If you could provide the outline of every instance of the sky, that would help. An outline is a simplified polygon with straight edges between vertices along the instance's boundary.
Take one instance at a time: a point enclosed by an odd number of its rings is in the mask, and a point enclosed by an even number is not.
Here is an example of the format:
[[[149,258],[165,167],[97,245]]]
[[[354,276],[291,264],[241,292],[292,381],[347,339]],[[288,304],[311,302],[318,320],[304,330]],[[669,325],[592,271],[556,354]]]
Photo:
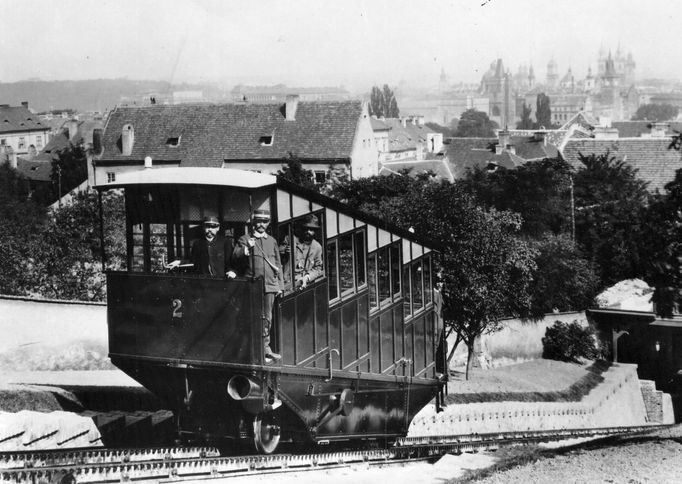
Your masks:
[[[590,65],[594,71],[599,50],[631,52],[637,65],[637,77],[681,78],[682,51],[679,47],[681,16],[676,0],[327,0],[2,0],[0,23],[0,83],[26,79],[73,80],[104,78],[150,79],[177,82],[217,81],[228,84],[272,84],[281,82],[290,86],[344,86],[350,89],[367,89],[375,84],[435,85],[443,68],[451,81],[477,82],[493,60],[500,58],[513,73],[521,63],[532,64],[539,78],[544,78],[548,61],[555,58],[561,77],[570,66],[577,77],[584,77]]]

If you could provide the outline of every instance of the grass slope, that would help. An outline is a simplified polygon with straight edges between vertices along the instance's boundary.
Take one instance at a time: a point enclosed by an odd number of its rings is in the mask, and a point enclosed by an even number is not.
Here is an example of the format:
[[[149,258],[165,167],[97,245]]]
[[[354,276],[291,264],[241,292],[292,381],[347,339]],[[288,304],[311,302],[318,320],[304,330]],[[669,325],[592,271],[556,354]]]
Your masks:
[[[602,361],[592,362],[588,364],[577,364],[539,359],[515,365],[488,370],[474,370],[469,380],[464,380],[460,374],[448,385],[447,404],[456,404],[507,401],[544,402],[578,401],[604,380],[601,374],[610,367],[610,363]]]

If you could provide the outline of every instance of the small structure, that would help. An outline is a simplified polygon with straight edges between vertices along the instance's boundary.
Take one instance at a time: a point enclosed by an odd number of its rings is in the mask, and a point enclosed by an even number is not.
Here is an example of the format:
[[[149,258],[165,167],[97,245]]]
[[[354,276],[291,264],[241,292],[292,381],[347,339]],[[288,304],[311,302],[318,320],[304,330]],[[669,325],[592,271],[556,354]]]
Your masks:
[[[682,315],[677,314],[670,318],[662,318],[656,315],[650,299],[652,289],[615,301],[601,301],[605,307],[587,310],[586,314],[591,324],[596,328],[598,337],[602,343],[608,350],[611,360],[622,363],[634,363],[638,365],[638,374],[640,379],[652,380],[656,382],[656,387],[672,395],[678,422],[682,413]]]

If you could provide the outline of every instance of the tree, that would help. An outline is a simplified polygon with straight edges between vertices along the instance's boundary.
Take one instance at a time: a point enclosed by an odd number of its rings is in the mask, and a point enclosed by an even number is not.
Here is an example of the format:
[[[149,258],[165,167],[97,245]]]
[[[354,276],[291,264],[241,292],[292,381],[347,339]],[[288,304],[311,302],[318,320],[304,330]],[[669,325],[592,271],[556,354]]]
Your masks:
[[[673,120],[679,113],[679,109],[673,105],[667,104],[657,104],[645,104],[640,106],[631,120],[665,121]]]
[[[277,176],[305,188],[310,189],[315,191],[319,191],[319,186],[315,184],[314,173],[310,170],[305,169],[302,164],[301,160],[290,153],[286,161],[282,166],[282,169],[277,171]]]
[[[38,260],[41,269],[37,284],[36,291],[43,297],[72,300],[101,301],[106,297],[105,277],[101,265],[100,223],[98,198],[94,191],[77,195],[71,204],[64,206],[55,212],[53,218],[46,226],[41,236],[41,253]],[[125,213],[123,196],[116,192],[109,192],[103,196],[104,234],[107,249],[108,269],[119,269],[124,265],[125,255]]]
[[[33,285],[38,272],[36,265],[36,258],[41,256],[40,244],[42,231],[46,221],[45,210],[33,201],[28,198],[28,182],[6,163],[0,166],[0,268],[0,293],[8,295],[28,295],[33,292]]]
[[[460,119],[454,137],[493,137],[498,126],[496,122],[490,120],[486,113],[473,109],[469,109],[460,115]]]
[[[457,333],[456,345],[463,340],[468,349],[467,378],[473,362],[474,340],[481,334],[500,330],[502,318],[513,316],[526,317],[531,315],[530,281],[535,267],[533,259],[534,251],[523,241],[516,237],[521,223],[520,217],[509,212],[487,211],[477,205],[465,187],[445,181],[435,181],[427,177],[413,177],[395,175],[351,181],[333,192],[353,206],[376,214],[404,228],[412,228],[415,232],[432,240],[442,246],[436,263],[442,268],[444,319],[448,334]]]
[[[542,338],[543,348],[542,358],[569,362],[580,363],[581,359],[593,359],[598,357],[599,353],[594,336],[593,330],[588,327],[582,327],[577,321],[567,324],[557,320],[552,327],[547,328],[545,336]]]
[[[556,310],[563,312],[581,310],[592,306],[599,287],[599,278],[595,271],[572,240],[566,235],[546,235],[530,243],[537,253],[535,260],[537,268],[534,273],[531,288],[533,296],[533,315],[547,314]]]
[[[399,111],[396,98],[394,93],[388,85],[389,84],[384,84],[383,89],[373,85],[370,95],[370,105],[369,103],[370,114],[378,117],[393,118],[399,117]]]
[[[538,237],[548,233],[557,234],[567,231],[570,227],[570,187],[572,171],[571,165],[560,159],[546,159],[538,161],[531,161],[513,170],[499,169],[493,172],[482,169],[472,171],[460,182],[471,191],[484,207],[493,207],[499,210],[509,210],[520,214],[523,220],[521,231],[525,236]]]
[[[552,127],[551,108],[550,98],[545,93],[541,93],[537,95],[536,102],[536,121],[535,128],[538,129],[546,128],[548,129]]]
[[[520,121],[517,124],[517,129],[522,129],[527,130],[534,129],[535,126],[531,118],[532,108],[524,102],[522,106],[522,112]]]
[[[49,184],[39,186],[34,192],[33,197],[37,202],[46,205],[50,205],[77,187],[87,179],[87,159],[85,148],[79,144],[76,145],[70,144],[70,146],[58,152],[51,162],[52,166]]]
[[[675,179],[666,185],[666,194],[655,196],[646,213],[647,244],[643,244],[642,250],[649,255],[648,269],[644,278],[654,289],[653,301],[658,315],[669,318],[682,307],[682,168],[676,172]]]
[[[646,265],[649,257],[642,245],[645,236],[646,217],[649,194],[647,190],[647,183],[637,178],[637,171],[623,161],[617,159],[608,152],[600,155],[580,155],[580,160],[585,167],[576,172],[574,177],[576,242],[587,258],[598,271],[602,286],[606,287],[625,279],[642,276],[646,271]]]

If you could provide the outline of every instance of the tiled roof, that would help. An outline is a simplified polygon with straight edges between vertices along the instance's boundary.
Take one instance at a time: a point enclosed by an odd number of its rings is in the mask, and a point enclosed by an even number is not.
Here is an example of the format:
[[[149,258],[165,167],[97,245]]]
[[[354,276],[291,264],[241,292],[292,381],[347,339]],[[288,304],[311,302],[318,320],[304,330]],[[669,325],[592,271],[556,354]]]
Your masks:
[[[0,107],[0,133],[19,132],[37,130],[49,130],[49,126],[43,124],[41,119],[36,115],[30,112],[28,108],[24,106],[16,106],[14,107],[8,106],[6,107]]]
[[[373,117],[370,118],[371,126],[373,131],[386,131],[390,129],[390,128],[385,122],[380,119]]]
[[[637,137],[651,133],[651,121],[612,121],[612,127],[618,129],[619,135],[622,138]],[[668,134],[672,136],[675,131],[682,131],[682,123],[678,122],[669,123],[670,127],[667,131]]]
[[[579,111],[568,120],[559,130],[568,130],[572,126],[576,124],[588,130],[590,130],[595,127],[599,123],[589,115],[583,111]]]
[[[547,141],[542,140],[538,140],[533,136],[512,136],[510,141],[514,146],[516,155],[527,161],[538,159],[553,158],[557,156],[558,152],[557,148]]]
[[[404,127],[402,121],[397,118],[386,118],[383,122],[389,129],[389,151],[402,151],[416,149],[419,144],[425,145],[427,141],[427,134],[434,132],[431,128],[423,125],[416,125],[408,121]]]
[[[51,171],[52,173],[52,164],[48,161],[27,160],[20,157],[17,160],[17,171],[25,177],[31,180],[45,182],[50,181]]]
[[[61,129],[56,135],[52,136],[50,140],[40,153],[33,158],[35,161],[50,161],[61,151],[70,147],[72,143],[76,144],[82,141],[87,144],[91,144],[94,130],[95,129],[104,127],[102,121],[98,120],[85,120],[83,121],[78,121],[77,132],[73,140],[69,140],[68,122],[65,122]]]
[[[363,110],[361,101],[344,101],[340,102],[299,102],[294,121],[285,120],[285,104],[208,104],[194,105],[188,104],[139,107],[120,107],[111,113],[104,132],[103,141],[104,151],[100,159],[124,162],[128,160],[141,160],[150,155],[153,160],[180,161],[182,166],[221,167],[224,160],[266,160],[287,158],[290,153],[304,159],[350,159],[356,129]],[[121,149],[121,131],[125,124],[132,124],[134,132],[134,141],[131,156],[123,156]],[[170,138],[179,138],[178,146],[171,146],[168,142]],[[268,146],[266,137],[272,137],[272,144]]]
[[[663,190],[665,184],[673,180],[675,176],[675,171],[682,168],[682,160],[681,153],[675,150],[669,149],[671,138],[630,138],[608,139],[596,139],[592,138],[578,139],[571,138],[566,144],[562,153],[565,160],[575,167],[580,167],[579,154],[587,156],[594,154],[599,155],[608,152],[617,159],[624,161],[634,168],[638,170],[638,176],[649,183],[648,188],[653,191],[657,190]]]
[[[494,146],[498,142],[497,138],[452,138],[450,143],[447,147],[446,154],[452,174],[455,179],[463,178],[468,171],[478,168],[485,168],[491,164],[495,164],[507,168],[515,168],[517,162],[522,163],[523,160],[506,151],[500,154],[496,154]]]
[[[431,159],[419,161],[409,161],[387,162],[382,163],[379,173],[382,174],[396,173],[406,169],[410,169],[410,175],[414,176],[426,172],[433,172],[437,177],[451,181],[453,181],[454,177],[446,160],[441,157],[439,159]]]

